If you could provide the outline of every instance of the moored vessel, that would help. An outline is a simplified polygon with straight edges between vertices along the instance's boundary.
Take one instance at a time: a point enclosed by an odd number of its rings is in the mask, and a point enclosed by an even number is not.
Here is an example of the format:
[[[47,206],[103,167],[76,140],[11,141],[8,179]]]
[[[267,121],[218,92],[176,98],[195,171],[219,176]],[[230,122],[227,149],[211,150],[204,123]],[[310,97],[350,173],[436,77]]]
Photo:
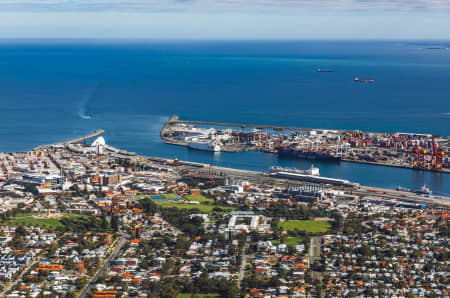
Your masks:
[[[341,156],[335,154],[335,153],[323,150],[324,151],[314,150],[299,149],[287,147],[279,147],[278,150],[278,155],[284,157],[288,157],[301,159],[316,160],[322,161],[337,162],[341,161]]]
[[[418,194],[432,195],[432,191],[425,185],[423,185],[420,189],[412,191],[415,193]]]
[[[293,168],[286,168],[277,166],[273,166],[269,169],[271,173],[282,172],[294,173],[299,174],[316,176],[320,176],[320,173],[319,168],[313,166],[312,164],[311,168],[304,170]]]
[[[201,139],[191,138],[187,143],[187,147],[193,149],[205,151],[219,152],[222,150],[222,146],[217,142],[213,140]]]

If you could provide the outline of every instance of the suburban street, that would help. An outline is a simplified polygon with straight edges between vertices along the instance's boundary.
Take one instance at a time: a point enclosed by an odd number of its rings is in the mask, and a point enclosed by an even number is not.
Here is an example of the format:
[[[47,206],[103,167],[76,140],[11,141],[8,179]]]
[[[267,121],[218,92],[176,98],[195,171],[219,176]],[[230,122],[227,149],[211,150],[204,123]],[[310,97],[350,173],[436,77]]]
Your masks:
[[[0,297],[4,297],[16,284],[22,280],[24,274],[27,272],[41,260],[41,258],[39,257],[34,261],[32,262],[25,268],[24,269],[16,279],[6,287],[3,290],[0,294]]]
[[[110,256],[107,258],[104,264],[101,269],[97,272],[91,280],[86,286],[81,293],[79,297],[82,298],[86,297],[86,296],[92,289],[97,282],[98,278],[101,276],[106,274],[109,269],[111,265],[111,261],[116,258],[121,248],[124,246],[128,239],[128,235],[124,234],[121,233],[121,237]]]
[[[244,244],[242,259],[239,274],[238,284],[238,288],[242,287],[241,286],[241,283],[245,275],[245,269],[248,255],[246,253],[247,249],[249,248],[250,236],[247,236],[245,246]]]

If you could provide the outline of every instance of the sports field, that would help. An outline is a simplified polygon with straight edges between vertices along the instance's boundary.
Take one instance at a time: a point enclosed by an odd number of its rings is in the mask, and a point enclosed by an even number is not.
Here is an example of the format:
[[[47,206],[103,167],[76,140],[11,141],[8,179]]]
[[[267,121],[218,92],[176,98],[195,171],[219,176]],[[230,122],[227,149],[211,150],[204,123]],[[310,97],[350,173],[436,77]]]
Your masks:
[[[313,233],[323,233],[329,230],[331,227],[330,223],[327,221],[302,220],[301,220],[287,220],[289,221],[280,222],[278,225],[281,229],[289,231],[293,231],[298,230]]]
[[[51,230],[54,230],[59,227],[64,227],[64,224],[59,220],[62,218],[40,218],[35,215],[37,214],[25,213],[26,214],[21,214],[15,217],[8,220],[6,224],[13,226],[18,226],[22,225],[25,226],[34,226],[43,228]],[[80,215],[72,214],[63,215],[63,218],[75,219],[81,217]]]

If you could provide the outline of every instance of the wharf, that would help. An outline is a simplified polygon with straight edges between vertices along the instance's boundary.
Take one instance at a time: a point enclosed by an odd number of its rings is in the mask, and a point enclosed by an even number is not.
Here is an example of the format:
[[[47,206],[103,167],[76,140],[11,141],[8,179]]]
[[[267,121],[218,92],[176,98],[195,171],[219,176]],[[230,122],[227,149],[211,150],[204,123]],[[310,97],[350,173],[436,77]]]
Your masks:
[[[245,123],[236,123],[216,122],[208,121],[186,120],[182,120],[177,116],[173,116],[167,121],[166,125],[175,124],[195,124],[206,125],[221,126],[236,127],[247,128],[268,129],[272,129],[281,131],[286,130],[298,130],[305,131],[322,130],[320,129],[309,128],[303,127],[282,126],[268,125],[253,124]],[[342,130],[333,129],[334,131],[341,132]]]
[[[168,129],[168,128],[171,124],[182,123],[186,123],[182,121],[176,116],[172,116],[164,125],[162,129],[161,128],[160,136],[164,143],[172,145],[183,146],[187,147],[187,143],[185,141],[177,140],[172,139],[174,138],[167,137],[166,133]],[[221,151],[226,152],[239,152],[254,151],[257,149],[252,147],[246,146],[223,146]]]
[[[213,122],[209,121],[183,120],[174,114],[166,123],[161,131],[161,137],[165,143],[183,146],[187,146],[187,143],[170,137],[167,133],[171,130],[170,126],[178,124],[193,124],[230,127],[238,127],[243,128],[252,127],[260,129],[272,129],[280,131],[286,130],[310,132],[313,131],[331,131],[340,136],[344,136],[354,133],[362,133],[359,131],[333,129],[317,129],[300,127],[265,125],[237,123]],[[425,166],[418,167],[410,158],[418,158],[414,153],[405,153],[409,156],[404,156],[402,161],[396,158],[374,160],[366,159],[363,155],[366,151],[366,155],[379,154],[382,150],[387,151],[393,149],[373,147],[363,147],[359,148],[352,148],[358,155],[342,155],[342,161],[365,164],[411,169],[415,170],[430,171],[442,173],[450,173],[450,168],[442,167],[438,168],[431,165],[431,162]],[[263,151],[269,153],[278,153],[272,148],[267,149],[263,146],[257,147],[249,143],[239,146],[234,145],[234,141],[232,145],[224,144],[221,151],[228,152]],[[367,134],[383,136],[388,133],[379,133],[371,132]],[[386,154],[386,152],[382,152],[381,155]],[[404,151],[402,154],[405,155]],[[433,140],[434,143],[434,135]]]
[[[414,170],[429,171],[440,173],[450,173],[450,169],[446,168],[438,169],[440,170],[425,168],[418,168],[408,164],[396,164],[391,162],[371,161],[347,158],[342,158],[342,161],[354,163],[358,163],[365,164],[381,166],[399,168],[405,168]]]

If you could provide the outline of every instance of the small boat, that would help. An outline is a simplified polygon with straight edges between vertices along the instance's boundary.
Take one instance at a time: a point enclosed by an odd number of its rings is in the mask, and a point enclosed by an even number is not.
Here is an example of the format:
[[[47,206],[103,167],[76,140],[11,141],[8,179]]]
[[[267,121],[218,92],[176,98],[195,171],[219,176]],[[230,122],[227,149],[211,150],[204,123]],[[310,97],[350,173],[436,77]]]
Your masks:
[[[375,80],[371,78],[361,78],[355,77],[354,80],[356,82],[375,82]]]
[[[395,189],[398,191],[410,192],[411,191],[407,188],[401,187],[403,186],[399,186]]]

